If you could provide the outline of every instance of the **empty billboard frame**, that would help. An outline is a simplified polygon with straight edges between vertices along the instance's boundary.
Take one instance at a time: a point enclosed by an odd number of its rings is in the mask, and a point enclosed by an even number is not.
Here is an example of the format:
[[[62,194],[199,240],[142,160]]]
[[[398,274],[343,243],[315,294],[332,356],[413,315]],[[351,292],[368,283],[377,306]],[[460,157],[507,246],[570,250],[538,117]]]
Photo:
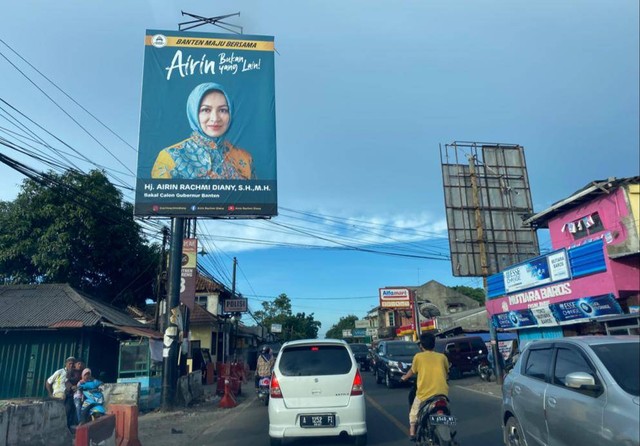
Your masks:
[[[440,148],[448,232],[452,263],[453,276],[484,277],[497,273],[510,266],[540,254],[536,232],[522,225],[523,218],[533,213],[532,201],[523,147],[511,144],[464,142],[453,142]]]

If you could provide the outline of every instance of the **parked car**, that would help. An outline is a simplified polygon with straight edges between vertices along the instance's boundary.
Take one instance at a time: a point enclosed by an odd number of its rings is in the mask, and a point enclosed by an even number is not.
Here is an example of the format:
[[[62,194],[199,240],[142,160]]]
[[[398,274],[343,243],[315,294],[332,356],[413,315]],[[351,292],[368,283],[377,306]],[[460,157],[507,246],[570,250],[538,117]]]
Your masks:
[[[628,446],[640,444],[640,401],[640,338],[636,336],[586,336],[534,341],[527,345],[512,370],[505,377],[503,388],[503,432],[505,445],[516,446],[550,445],[565,446]]]
[[[366,344],[349,344],[350,347],[358,364],[359,364],[361,370],[369,370],[370,366],[370,354],[369,349]]]
[[[486,345],[480,336],[455,336],[457,337],[442,338],[436,339],[435,351],[446,355],[450,364],[449,379],[457,379],[462,377],[463,373],[468,372],[475,372],[477,367],[473,359],[477,356],[483,355],[488,356],[488,351]]]
[[[420,352],[418,345],[412,341],[395,340],[379,341],[375,354],[375,359],[374,374],[378,384],[384,382],[388,388],[393,388],[399,383],[400,379],[411,367],[413,358],[415,354]]]
[[[288,342],[282,345],[272,375],[268,413],[271,445],[281,445],[283,439],[291,437],[314,437],[337,436],[345,433],[354,438],[356,445],[365,446],[367,439],[366,415],[363,383],[358,364],[345,341],[333,339],[308,339]]]

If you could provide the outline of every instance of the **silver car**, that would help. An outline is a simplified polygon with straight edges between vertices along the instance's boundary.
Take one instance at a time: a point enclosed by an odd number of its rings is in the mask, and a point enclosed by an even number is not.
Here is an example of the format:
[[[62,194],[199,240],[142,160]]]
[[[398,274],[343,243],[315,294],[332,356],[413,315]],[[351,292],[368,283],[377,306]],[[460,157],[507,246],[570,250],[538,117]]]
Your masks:
[[[640,338],[636,336],[585,336],[533,341],[527,345],[512,371],[505,377],[503,387],[503,432],[505,445],[516,446],[575,446],[636,446],[640,444]]]

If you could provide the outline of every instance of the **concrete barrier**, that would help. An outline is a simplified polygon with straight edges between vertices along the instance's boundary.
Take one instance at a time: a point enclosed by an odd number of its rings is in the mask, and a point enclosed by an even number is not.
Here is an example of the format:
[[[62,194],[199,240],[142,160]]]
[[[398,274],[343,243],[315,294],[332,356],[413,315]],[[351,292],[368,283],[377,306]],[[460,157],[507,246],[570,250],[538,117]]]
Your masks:
[[[58,400],[35,401],[31,400],[13,400],[1,402],[0,410],[0,446],[69,446],[73,441],[71,434],[67,428],[65,407],[62,402]]]
[[[185,406],[189,406],[193,402],[200,399],[204,396],[204,389],[202,383],[202,372],[198,370],[185,376],[181,376],[178,380],[177,391],[177,400],[179,404],[183,404]]]
[[[122,404],[111,404],[108,411],[116,416],[116,446],[141,446],[138,436],[138,410],[137,406]]]
[[[15,399],[0,401],[0,446],[68,446],[73,443],[73,438],[67,427],[65,409],[63,403],[58,400]],[[140,395],[140,383],[105,383],[103,385],[106,410],[112,404],[122,404],[136,406],[136,414]]]
[[[140,407],[140,393],[141,385],[137,382],[130,383],[105,383],[102,385],[105,402],[105,406],[112,404],[123,404],[134,405]]]
[[[78,426],[76,430],[74,446],[92,446],[96,445],[107,446],[116,446],[116,433],[115,431],[116,419],[115,415],[107,414],[94,421]]]

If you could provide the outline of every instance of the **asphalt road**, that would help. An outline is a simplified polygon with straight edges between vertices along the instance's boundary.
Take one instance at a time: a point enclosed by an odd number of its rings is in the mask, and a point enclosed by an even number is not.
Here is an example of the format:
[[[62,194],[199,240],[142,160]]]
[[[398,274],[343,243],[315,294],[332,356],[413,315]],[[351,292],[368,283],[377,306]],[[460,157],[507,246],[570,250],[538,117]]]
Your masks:
[[[223,444],[227,446],[269,446],[267,408],[260,403],[249,388],[238,406],[232,409],[219,409],[214,405],[203,405],[174,413],[145,415],[140,418],[139,437],[143,445],[181,445],[202,446]],[[476,390],[479,377],[470,376],[450,383],[450,396],[453,412],[458,418],[458,440],[462,446],[502,446],[500,425],[500,397]],[[391,389],[376,383],[371,373],[363,372],[367,405],[368,444],[372,446],[410,445],[408,438],[408,387],[404,386]],[[304,446],[347,445],[352,444],[350,439],[343,438],[321,439],[292,439],[285,441],[284,446]]]

